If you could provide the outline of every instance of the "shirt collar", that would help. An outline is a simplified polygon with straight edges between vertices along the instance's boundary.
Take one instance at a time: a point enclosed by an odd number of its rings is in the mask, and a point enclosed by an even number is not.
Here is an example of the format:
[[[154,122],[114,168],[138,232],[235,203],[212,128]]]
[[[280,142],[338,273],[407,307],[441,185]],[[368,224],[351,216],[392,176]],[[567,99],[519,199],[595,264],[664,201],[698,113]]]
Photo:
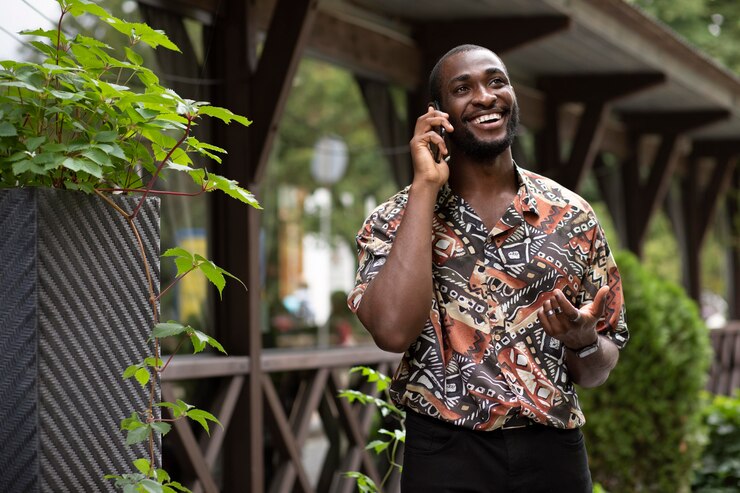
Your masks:
[[[518,186],[517,194],[514,201],[514,205],[518,212],[522,214],[529,211],[539,217],[540,215],[537,204],[537,200],[533,191],[535,187],[529,174],[514,162],[514,168],[516,175]],[[455,199],[455,195],[446,181],[440,189],[435,206],[435,212],[448,205],[450,201]]]
[[[521,213],[529,212],[533,213],[539,217],[540,215],[538,208],[537,200],[533,190],[536,189],[529,174],[515,163],[514,164],[514,168],[517,176],[517,180],[519,187],[515,201],[515,207],[521,211]]]

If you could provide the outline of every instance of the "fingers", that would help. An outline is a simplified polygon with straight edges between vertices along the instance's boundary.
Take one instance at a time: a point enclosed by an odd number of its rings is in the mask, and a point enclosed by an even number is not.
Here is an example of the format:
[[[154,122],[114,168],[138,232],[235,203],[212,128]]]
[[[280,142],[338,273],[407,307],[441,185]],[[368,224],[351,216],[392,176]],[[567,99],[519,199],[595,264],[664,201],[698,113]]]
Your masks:
[[[553,294],[556,301],[558,305],[562,310],[562,318],[574,323],[580,322],[581,316],[580,311],[568,300],[560,289],[556,289]]]
[[[447,180],[449,171],[443,160],[449,153],[445,140],[440,134],[440,129],[445,129],[446,133],[454,130],[449,122],[447,113],[435,109],[430,106],[425,113],[418,118],[415,126],[414,135],[410,143],[414,168],[414,178],[424,182],[429,182],[439,186]]]

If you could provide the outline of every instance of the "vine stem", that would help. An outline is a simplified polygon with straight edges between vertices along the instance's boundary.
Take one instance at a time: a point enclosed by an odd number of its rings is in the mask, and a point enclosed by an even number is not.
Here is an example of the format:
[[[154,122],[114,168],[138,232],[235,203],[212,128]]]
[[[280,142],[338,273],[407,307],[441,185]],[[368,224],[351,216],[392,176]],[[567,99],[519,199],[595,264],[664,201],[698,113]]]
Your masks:
[[[191,115],[187,115],[187,120],[188,122],[184,133],[180,140],[171,148],[166,156],[162,160],[146,187],[139,202],[131,215],[134,220],[147,197],[149,193],[151,193],[153,187],[164,166],[176,149],[180,147],[184,141],[188,138],[191,129],[193,118]]]
[[[145,248],[138,229],[136,225],[136,218],[134,214],[129,214],[109,197],[95,189],[95,193],[125,218],[135,236],[147,280],[149,295],[149,300],[151,304],[154,324],[158,323],[159,319],[157,308],[158,298],[155,293],[151,270],[146,254]],[[159,371],[155,364],[154,369],[155,376],[150,380],[149,405],[147,409],[147,420],[153,419],[156,390],[156,384],[159,380]],[[154,440],[154,432],[150,429],[148,442],[149,446],[150,464],[149,476],[153,476],[155,463]],[[155,361],[159,359],[160,352],[159,345],[159,338],[154,338],[154,353]]]
[[[200,195],[207,191],[207,190],[204,186],[200,191],[196,192],[182,192],[162,190],[149,190],[148,194],[149,193],[155,195],[163,195],[176,196],[191,197]],[[145,193],[145,189],[127,188],[100,188],[99,191],[112,193],[116,192],[133,193]]]
[[[157,302],[165,294],[184,277],[197,268],[197,266],[196,265],[192,266],[189,270],[178,276],[163,290],[160,293],[156,298]]]

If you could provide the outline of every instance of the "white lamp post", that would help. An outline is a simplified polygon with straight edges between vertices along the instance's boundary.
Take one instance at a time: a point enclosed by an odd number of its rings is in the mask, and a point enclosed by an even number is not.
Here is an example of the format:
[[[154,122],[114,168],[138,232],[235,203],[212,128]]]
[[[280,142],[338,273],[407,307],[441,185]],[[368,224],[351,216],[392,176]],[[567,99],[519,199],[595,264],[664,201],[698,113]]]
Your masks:
[[[331,232],[331,201],[332,195],[331,186],[343,176],[348,162],[348,150],[345,142],[338,136],[331,135],[320,138],[315,144],[313,158],[311,164],[311,174],[316,181],[327,189],[329,198],[326,205],[322,211],[320,225],[321,235],[324,239],[330,256],[332,251]],[[329,343],[329,316],[326,321],[318,327],[318,347],[327,347]],[[329,271],[327,279],[328,295],[331,296],[331,276]]]

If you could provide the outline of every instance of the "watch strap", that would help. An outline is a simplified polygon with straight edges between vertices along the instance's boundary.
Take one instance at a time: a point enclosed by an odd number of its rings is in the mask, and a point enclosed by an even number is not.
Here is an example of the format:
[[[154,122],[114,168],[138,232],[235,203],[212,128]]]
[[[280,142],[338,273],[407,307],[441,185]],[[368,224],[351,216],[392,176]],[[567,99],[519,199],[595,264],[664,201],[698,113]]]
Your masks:
[[[570,349],[580,358],[584,358],[598,351],[600,344],[600,337],[597,336],[596,341],[592,344],[576,349]]]

